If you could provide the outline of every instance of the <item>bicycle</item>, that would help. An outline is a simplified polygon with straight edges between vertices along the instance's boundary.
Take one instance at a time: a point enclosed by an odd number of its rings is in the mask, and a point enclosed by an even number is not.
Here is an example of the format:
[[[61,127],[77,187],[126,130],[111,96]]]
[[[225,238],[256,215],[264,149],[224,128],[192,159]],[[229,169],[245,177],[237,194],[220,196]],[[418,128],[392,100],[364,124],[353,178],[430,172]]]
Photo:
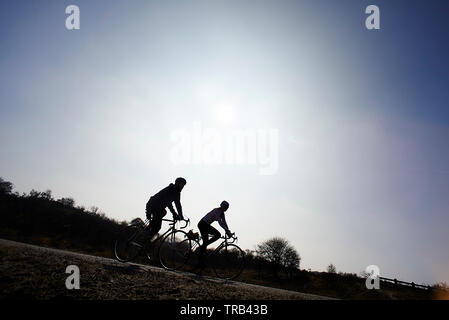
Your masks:
[[[132,221],[119,235],[114,244],[114,253],[117,260],[121,262],[128,262],[133,260],[144,251],[147,258],[151,261],[154,251],[152,244],[156,244],[161,239],[157,255],[162,266],[168,270],[176,270],[182,267],[187,261],[191,252],[191,241],[186,232],[180,229],[185,229],[190,223],[190,219],[182,220],[185,224],[178,229],[175,227],[178,220],[162,219],[162,221],[168,221],[170,226],[169,229],[152,241],[147,237],[145,229],[149,224],[149,220],[142,221],[139,217]]]
[[[234,232],[230,238],[226,234],[219,238],[224,240],[210,253],[205,253],[205,257],[210,258],[212,267],[217,277],[226,280],[232,280],[238,277],[242,272],[245,266],[245,253],[240,247],[235,244],[238,238],[237,238]],[[198,251],[200,246],[199,240],[194,239],[190,239],[191,247],[191,251]]]

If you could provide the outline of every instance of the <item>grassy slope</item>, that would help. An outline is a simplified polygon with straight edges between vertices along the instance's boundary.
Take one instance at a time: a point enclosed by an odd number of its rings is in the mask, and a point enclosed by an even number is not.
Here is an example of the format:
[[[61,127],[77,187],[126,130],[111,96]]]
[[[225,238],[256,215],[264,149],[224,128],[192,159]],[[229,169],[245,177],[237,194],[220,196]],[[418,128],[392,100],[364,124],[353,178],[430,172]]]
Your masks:
[[[108,219],[104,216],[77,208],[68,207],[50,199],[46,199],[3,195],[0,198],[0,238],[8,239],[45,246],[92,254],[109,258],[113,258],[112,245],[114,237],[123,227],[117,222]],[[258,265],[253,265],[240,276],[239,280],[250,283],[345,299],[431,299],[435,297],[426,291],[409,288],[397,288],[383,283],[380,290],[366,290],[365,285],[365,280],[354,276],[298,271],[293,277],[281,272],[279,278],[274,278],[268,269],[257,269]],[[141,259],[137,262],[148,263],[146,259]]]

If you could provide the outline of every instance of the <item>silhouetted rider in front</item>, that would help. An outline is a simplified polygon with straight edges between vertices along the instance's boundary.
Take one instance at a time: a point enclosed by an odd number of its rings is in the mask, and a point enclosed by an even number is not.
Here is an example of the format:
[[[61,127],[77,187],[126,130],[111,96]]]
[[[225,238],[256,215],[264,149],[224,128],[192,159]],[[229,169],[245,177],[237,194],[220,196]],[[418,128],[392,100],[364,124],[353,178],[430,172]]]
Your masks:
[[[186,180],[180,177],[175,180],[175,184],[172,183],[168,186],[157,193],[150,198],[146,205],[146,215],[150,222],[150,223],[146,230],[147,234],[150,239],[161,229],[162,219],[167,213],[165,209],[167,206],[172,214],[174,220],[182,220],[184,219],[182,211],[182,207],[180,201],[180,194],[183,188],[186,184]],[[177,213],[175,211],[171,202],[175,202]]]

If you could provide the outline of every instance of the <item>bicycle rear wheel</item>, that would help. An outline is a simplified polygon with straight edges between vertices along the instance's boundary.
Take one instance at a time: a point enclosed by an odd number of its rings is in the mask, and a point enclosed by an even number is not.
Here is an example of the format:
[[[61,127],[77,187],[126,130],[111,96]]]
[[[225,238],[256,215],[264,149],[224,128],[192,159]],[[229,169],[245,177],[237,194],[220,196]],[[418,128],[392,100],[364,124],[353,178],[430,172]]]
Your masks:
[[[116,240],[114,244],[114,252],[115,256],[119,261],[123,262],[127,262],[135,259],[140,252],[143,247],[145,238],[144,232],[142,228],[134,225],[132,225],[125,228],[119,235]]]
[[[240,275],[244,268],[245,262],[245,255],[242,249],[236,245],[232,244],[228,244],[227,246],[223,246],[219,251],[214,253],[212,257],[212,264],[215,274],[220,278],[226,280],[231,280],[236,278]]]
[[[189,258],[191,251],[191,241],[188,237],[187,233],[181,230],[177,230],[168,234],[163,238],[159,247],[159,259],[161,264],[165,269],[170,270],[177,270],[183,267]]]

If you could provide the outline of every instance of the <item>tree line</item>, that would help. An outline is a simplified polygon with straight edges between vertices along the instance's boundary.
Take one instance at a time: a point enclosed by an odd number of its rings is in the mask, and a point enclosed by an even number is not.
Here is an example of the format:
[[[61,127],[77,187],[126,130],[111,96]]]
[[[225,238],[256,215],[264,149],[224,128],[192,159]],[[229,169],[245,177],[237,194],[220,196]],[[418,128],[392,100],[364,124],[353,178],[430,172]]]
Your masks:
[[[0,178],[0,237],[15,240],[49,245],[60,248],[76,249],[90,253],[110,255],[111,251],[111,242],[115,234],[121,230],[126,224],[109,218],[95,206],[87,209],[83,206],[76,206],[73,198],[69,197],[54,199],[50,190],[42,192],[32,189],[29,194],[13,192],[13,184]]]

